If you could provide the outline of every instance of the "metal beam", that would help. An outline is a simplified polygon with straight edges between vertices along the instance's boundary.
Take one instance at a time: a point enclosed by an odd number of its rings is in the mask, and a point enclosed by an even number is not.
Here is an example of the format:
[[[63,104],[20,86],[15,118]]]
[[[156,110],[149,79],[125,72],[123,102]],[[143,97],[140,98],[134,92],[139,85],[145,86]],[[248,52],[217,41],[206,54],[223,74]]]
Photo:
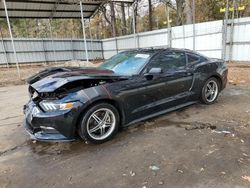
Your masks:
[[[229,4],[229,0],[226,0],[226,6],[225,17],[225,21],[223,27],[224,28],[223,32],[224,30],[223,35],[223,43],[222,58],[225,62],[226,61],[227,51],[227,47],[226,49],[227,45],[227,41],[228,25],[228,18]]]
[[[24,9],[16,8],[18,9],[13,8],[9,8],[8,11],[9,12],[33,12],[35,13],[40,12],[46,12],[51,13],[51,9]],[[63,13],[63,12],[72,13],[79,13],[79,11],[77,10],[60,10],[56,9],[56,12]],[[84,12],[86,12],[91,13],[95,11],[93,10],[94,11],[88,10],[84,10]],[[0,8],[0,11],[4,11],[4,9]]]
[[[55,4],[56,2],[56,0],[54,1],[40,1],[28,0],[30,1],[24,0],[7,0],[8,4],[9,2],[14,3],[27,3],[42,4]],[[92,1],[93,2],[84,2],[81,4],[86,5],[91,5],[89,6],[94,5],[92,6],[100,5],[100,2],[96,2]],[[62,5],[71,5],[75,4],[79,5],[79,3],[75,2],[72,3],[72,2],[63,1],[59,3]]]
[[[193,50],[197,49],[196,48],[195,44],[196,40],[195,24],[195,0],[193,0],[192,7],[192,12],[193,16],[192,14],[193,18]]]
[[[229,49],[229,61],[232,61],[233,53],[233,48],[234,32],[234,23],[235,11],[234,11],[236,6],[236,2],[237,1],[233,0],[233,6],[234,10],[232,12],[232,16],[230,30],[230,39],[229,44],[230,42]]]
[[[19,64],[16,51],[14,42],[11,28],[9,19],[8,12],[5,0],[1,0],[3,1],[3,3],[5,10],[6,18],[8,26],[9,32],[11,39],[12,46],[13,50],[16,63],[17,72],[20,79],[21,77],[19,68]]]
[[[80,1],[80,5],[81,15],[82,27],[83,31],[84,43],[85,49],[86,59],[88,63],[89,61],[88,52],[86,38],[85,26],[83,14],[83,8],[82,1]]]
[[[94,49],[93,44],[93,40],[91,28],[91,21],[89,18],[89,31],[91,43],[91,45],[92,57],[95,57],[92,55],[94,54],[93,49]],[[94,58],[92,58],[92,59],[93,59]]]
[[[48,19],[49,17],[44,16],[40,17],[36,15],[32,16],[24,16],[20,17],[16,16],[11,16],[8,18],[14,18],[18,19],[22,18],[31,19],[37,18],[38,19]],[[71,16],[73,17],[66,16],[68,17],[57,16],[55,17],[54,15],[53,19],[77,19],[81,18],[81,15],[77,16]],[[90,18],[90,16],[85,16],[84,19]],[[0,16],[0,18],[7,18],[4,16]]]

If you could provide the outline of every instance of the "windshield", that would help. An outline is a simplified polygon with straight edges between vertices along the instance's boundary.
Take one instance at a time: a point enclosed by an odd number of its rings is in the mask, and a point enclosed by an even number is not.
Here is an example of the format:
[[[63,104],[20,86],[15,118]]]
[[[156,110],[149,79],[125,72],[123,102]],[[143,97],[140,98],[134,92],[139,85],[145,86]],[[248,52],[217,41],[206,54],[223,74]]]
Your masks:
[[[112,57],[104,62],[100,67],[102,68],[109,69],[113,71],[117,74],[124,75],[133,75],[138,74],[138,73],[149,58],[152,54],[153,53],[134,52],[122,52]]]

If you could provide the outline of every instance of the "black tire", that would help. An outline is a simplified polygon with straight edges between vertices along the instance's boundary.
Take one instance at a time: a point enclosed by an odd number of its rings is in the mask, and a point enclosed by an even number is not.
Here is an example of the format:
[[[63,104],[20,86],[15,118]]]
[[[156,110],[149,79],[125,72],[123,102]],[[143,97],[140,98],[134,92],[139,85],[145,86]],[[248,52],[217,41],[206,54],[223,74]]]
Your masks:
[[[83,139],[92,143],[96,144],[100,144],[105,142],[113,138],[116,134],[119,128],[120,120],[119,114],[117,109],[112,105],[108,103],[98,103],[89,108],[86,112],[87,113],[84,113],[78,129],[79,136]],[[98,138],[98,139],[94,137],[92,133],[89,132],[92,130],[89,130],[90,124],[89,122],[91,121],[91,115],[92,115],[99,110],[103,110],[101,109],[108,109],[111,114],[113,115],[112,118],[115,122],[113,125],[114,126],[110,126],[111,130],[110,131],[108,135],[107,133],[107,137],[103,138],[104,139]],[[99,125],[96,121],[97,126]],[[92,118],[92,122],[93,120],[95,118]],[[94,127],[96,126],[95,124]]]
[[[220,84],[218,80],[214,77],[212,77],[208,79],[205,83],[202,89],[201,95],[200,99],[202,103],[209,105],[215,103],[219,95],[220,89]],[[216,86],[216,90],[218,91],[211,92],[215,94],[214,96],[210,95],[211,98],[210,101],[206,94],[208,85],[211,87],[211,84],[215,84]]]

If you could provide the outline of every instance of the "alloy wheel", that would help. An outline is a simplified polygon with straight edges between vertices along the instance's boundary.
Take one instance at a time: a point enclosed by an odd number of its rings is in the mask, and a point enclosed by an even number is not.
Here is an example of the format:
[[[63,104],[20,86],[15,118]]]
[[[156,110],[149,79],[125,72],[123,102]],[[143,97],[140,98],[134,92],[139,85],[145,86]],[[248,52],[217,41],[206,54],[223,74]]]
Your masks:
[[[211,103],[212,102],[215,100],[218,94],[218,86],[216,82],[217,81],[211,80],[207,83],[205,90],[205,97],[207,101]]]
[[[115,115],[110,109],[106,108],[102,108],[93,112],[89,117],[87,121],[87,126],[86,124],[87,131],[90,137],[96,140],[103,140],[110,136],[114,130],[115,129],[116,119]]]

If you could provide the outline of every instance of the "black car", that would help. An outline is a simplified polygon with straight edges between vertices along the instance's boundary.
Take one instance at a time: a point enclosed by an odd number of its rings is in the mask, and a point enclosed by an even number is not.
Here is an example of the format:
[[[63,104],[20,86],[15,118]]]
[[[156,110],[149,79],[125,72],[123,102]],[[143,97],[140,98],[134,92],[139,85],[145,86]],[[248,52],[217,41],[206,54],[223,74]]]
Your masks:
[[[52,68],[42,71],[28,79],[29,86],[30,100],[24,107],[26,129],[35,140],[59,141],[73,140],[80,137],[81,138],[94,143],[102,143],[112,138],[117,132],[120,127],[124,127],[136,122],[187,106],[200,101],[206,104],[211,104],[215,102],[221,90],[225,88],[227,81],[227,76],[228,70],[226,64],[221,60],[208,58],[193,51],[169,48],[165,49],[141,49],[122,52],[110,58],[97,68]]]

